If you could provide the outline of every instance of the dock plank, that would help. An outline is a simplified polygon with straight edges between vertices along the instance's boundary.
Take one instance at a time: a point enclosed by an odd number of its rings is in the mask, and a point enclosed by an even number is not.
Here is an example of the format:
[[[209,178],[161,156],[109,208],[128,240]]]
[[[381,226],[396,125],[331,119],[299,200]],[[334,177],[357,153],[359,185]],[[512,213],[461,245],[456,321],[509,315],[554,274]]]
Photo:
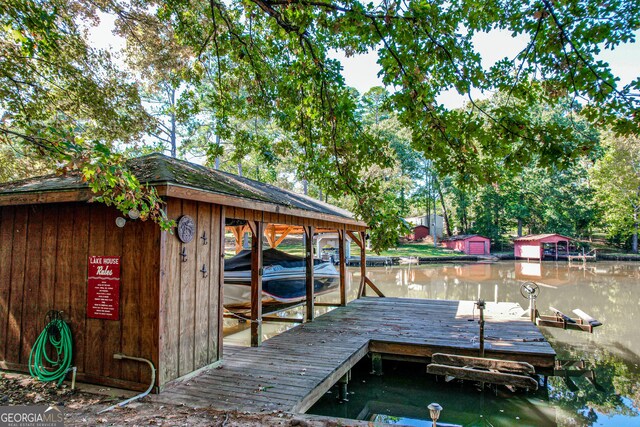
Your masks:
[[[479,326],[473,319],[472,302],[462,301],[364,297],[316,318],[313,322],[303,324],[265,341],[261,347],[225,347],[225,356],[220,368],[207,370],[187,382],[181,382],[167,388],[154,399],[182,403],[194,407],[234,408],[254,412],[278,410],[294,412],[305,412],[337,381],[370,351],[406,356],[429,358],[433,353],[444,352],[469,356],[477,354]],[[555,359],[555,352],[536,326],[527,320],[503,315],[500,307],[493,307],[495,316],[491,315],[493,303],[487,303],[485,314],[485,348],[487,357],[526,362],[538,367],[552,367]]]

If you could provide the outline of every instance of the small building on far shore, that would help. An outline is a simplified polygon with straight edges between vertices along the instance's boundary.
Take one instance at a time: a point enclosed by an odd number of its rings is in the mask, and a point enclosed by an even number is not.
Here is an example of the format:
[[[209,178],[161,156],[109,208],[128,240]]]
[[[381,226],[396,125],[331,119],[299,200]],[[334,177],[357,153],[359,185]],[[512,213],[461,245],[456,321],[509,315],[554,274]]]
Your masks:
[[[443,240],[442,243],[445,247],[462,252],[469,255],[490,255],[490,239],[486,237],[475,234],[470,235],[457,235]]]
[[[415,241],[423,239],[429,236],[430,236],[430,228],[424,225],[419,225],[412,228],[412,233],[407,237],[411,240]]]
[[[570,238],[556,233],[549,234],[535,234],[524,236],[514,239],[514,255],[516,259],[537,259],[541,260],[547,257],[553,258],[556,260],[560,257],[566,257],[569,253]]]

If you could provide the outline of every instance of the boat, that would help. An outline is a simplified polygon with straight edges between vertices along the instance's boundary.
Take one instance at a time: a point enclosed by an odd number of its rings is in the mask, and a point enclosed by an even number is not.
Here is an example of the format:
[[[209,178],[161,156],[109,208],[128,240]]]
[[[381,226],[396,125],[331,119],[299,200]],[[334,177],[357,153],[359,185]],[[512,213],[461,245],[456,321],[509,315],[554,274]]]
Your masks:
[[[263,251],[262,300],[264,304],[280,303],[285,304],[303,301],[306,297],[306,262],[305,258],[289,254],[272,248]],[[225,260],[224,275],[224,306],[229,309],[250,307],[251,289],[251,251],[243,250],[232,258]],[[314,295],[321,295],[332,291],[339,286],[339,274],[332,262],[324,262],[318,259],[314,259]]]

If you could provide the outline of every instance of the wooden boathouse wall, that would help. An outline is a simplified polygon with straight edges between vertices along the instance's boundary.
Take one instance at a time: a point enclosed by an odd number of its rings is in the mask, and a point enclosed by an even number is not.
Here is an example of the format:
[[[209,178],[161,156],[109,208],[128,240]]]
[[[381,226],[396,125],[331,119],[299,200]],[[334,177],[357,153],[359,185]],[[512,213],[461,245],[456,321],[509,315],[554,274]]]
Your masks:
[[[160,360],[158,375],[158,382],[160,386],[219,360],[221,356],[222,330],[222,304],[221,291],[224,250],[224,207],[213,204],[173,198],[168,198],[167,214],[170,219],[176,220],[184,215],[189,215],[196,223],[195,236],[191,242],[184,244],[178,240],[176,236],[166,232],[162,233],[160,268],[160,322],[159,326]],[[186,258],[184,262],[181,253],[184,247]]]
[[[150,382],[150,371],[136,362],[113,359],[113,353],[125,353],[147,358],[158,364],[158,292],[161,230],[152,222],[128,221],[124,228],[116,227],[115,218],[120,215],[118,211],[100,204],[74,203],[0,206],[0,368],[28,371],[29,354],[33,344],[45,325],[45,316],[49,310],[59,310],[64,312],[73,334],[73,365],[78,367],[78,380],[134,389],[144,389]],[[86,318],[88,257],[92,256],[121,256],[120,309],[119,321]]]
[[[311,238],[316,230],[337,230],[341,237],[340,300],[330,305],[346,305],[344,243],[347,233],[360,247],[364,247],[366,225],[339,208],[271,186],[157,154],[132,159],[130,165],[141,181],[153,186],[166,203],[166,214],[172,221],[188,214],[195,222],[194,239],[183,244],[174,233],[162,231],[153,221],[127,220],[123,228],[116,226],[116,218],[124,215],[114,208],[98,203],[87,203],[94,195],[78,176],[47,176],[0,185],[0,368],[27,371],[30,350],[46,324],[46,314],[51,310],[63,311],[73,335],[73,364],[78,370],[78,380],[110,386],[141,390],[147,389],[151,379],[148,367],[135,361],[114,359],[116,353],[149,359],[157,369],[156,390],[161,390],[169,383],[222,359],[224,252],[226,217],[256,231],[253,235],[251,345],[260,345],[262,317],[261,298],[262,238],[275,242],[276,225],[281,226],[280,239],[294,229],[307,235],[307,321],[313,321],[314,306]],[[114,320],[88,318],[89,256],[120,257],[119,314]],[[364,295],[368,280],[363,262],[358,295]],[[269,223],[269,235],[263,235]],[[238,233],[235,223],[231,228]]]

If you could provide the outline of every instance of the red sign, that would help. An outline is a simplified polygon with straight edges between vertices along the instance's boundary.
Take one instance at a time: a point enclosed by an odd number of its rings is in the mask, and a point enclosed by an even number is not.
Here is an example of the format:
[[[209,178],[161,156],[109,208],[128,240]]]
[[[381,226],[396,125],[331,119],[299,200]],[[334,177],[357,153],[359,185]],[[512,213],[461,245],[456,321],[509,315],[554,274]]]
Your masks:
[[[94,256],[90,256],[88,266],[87,318],[93,318],[111,320],[119,320],[120,284],[120,257]]]

